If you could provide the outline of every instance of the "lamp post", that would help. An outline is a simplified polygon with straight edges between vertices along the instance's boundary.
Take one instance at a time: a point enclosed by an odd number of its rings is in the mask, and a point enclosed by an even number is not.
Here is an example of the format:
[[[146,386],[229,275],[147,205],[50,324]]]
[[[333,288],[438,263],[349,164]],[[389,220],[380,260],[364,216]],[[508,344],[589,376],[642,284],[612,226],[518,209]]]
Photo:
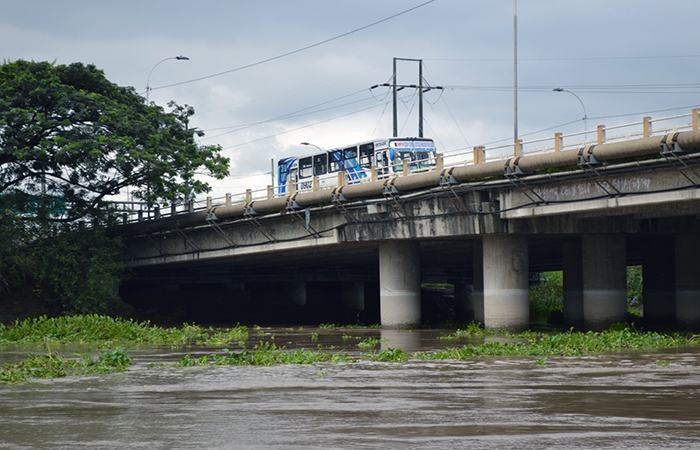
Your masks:
[[[553,89],[554,92],[566,92],[572,94],[580,103],[583,109],[584,114],[583,118],[584,124],[584,129],[587,136],[587,115],[585,106],[583,102],[579,96],[573,92],[562,88],[558,87]]]
[[[315,147],[316,148],[322,152],[327,152],[327,151],[322,149],[316,145],[312,144],[308,142],[301,142],[300,144],[302,145]]]
[[[170,57],[162,59],[162,60],[155,64],[149,73],[147,80],[146,90],[147,98],[147,104],[149,104],[149,96],[150,90],[152,90],[150,86],[150,77],[155,68],[160,64],[165,61],[170,60],[188,60],[191,58],[181,55],[178,56]]]

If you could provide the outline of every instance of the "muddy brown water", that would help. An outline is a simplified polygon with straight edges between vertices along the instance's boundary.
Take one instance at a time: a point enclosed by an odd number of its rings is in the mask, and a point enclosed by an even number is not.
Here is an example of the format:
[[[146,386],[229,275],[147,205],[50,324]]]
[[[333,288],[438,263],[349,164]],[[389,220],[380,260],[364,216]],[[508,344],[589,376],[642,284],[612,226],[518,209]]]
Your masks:
[[[175,362],[186,353],[195,355],[215,353],[217,349],[174,349],[150,347],[129,350],[136,363],[129,371],[118,374],[32,381],[18,385],[0,385],[0,448],[5,449],[375,449],[437,449],[460,448],[497,449],[655,449],[700,448],[700,349],[690,349],[577,357],[550,357],[544,365],[526,357],[429,362],[413,360],[405,364],[368,362],[260,367],[227,366],[180,368],[151,368],[150,362]],[[252,334],[248,344],[270,339],[289,348],[316,348],[319,344],[360,352],[356,344],[367,337],[382,339],[382,348],[395,347],[409,352],[426,351],[465,343],[437,339],[442,330],[440,331],[269,329]],[[26,348],[0,348],[0,363],[26,356]]]

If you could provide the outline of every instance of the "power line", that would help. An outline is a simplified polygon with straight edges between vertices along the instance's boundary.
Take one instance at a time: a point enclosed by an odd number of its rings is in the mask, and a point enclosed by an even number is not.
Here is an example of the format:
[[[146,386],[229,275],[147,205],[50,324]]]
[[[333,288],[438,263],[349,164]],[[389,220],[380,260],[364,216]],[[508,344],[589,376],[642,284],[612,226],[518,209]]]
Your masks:
[[[153,90],[162,89],[181,85],[204,80],[230,73],[253,67],[276,60],[311,49],[347,36],[388,21],[434,2],[436,0],[428,0],[428,1],[388,17],[345,33],[336,36],[286,53],[263,60],[236,68],[222,72],[185,81],[157,87],[150,89]]]
[[[298,127],[293,129],[286,130],[282,132],[269,135],[260,138],[226,147],[223,148],[223,150],[230,149],[253,143],[286,134],[303,129],[315,126],[320,124],[325,123],[338,119],[346,117],[357,113],[365,111],[382,106],[381,104],[377,104],[369,107],[354,111],[331,118],[327,119],[317,122]]]

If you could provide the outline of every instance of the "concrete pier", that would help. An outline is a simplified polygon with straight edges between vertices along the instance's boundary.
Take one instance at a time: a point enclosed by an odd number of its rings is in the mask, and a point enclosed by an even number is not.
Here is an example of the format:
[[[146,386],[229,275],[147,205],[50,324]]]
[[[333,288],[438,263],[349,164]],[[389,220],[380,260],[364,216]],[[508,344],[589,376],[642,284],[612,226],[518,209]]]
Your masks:
[[[583,278],[581,238],[569,238],[563,244],[563,265],[562,269],[563,275],[563,314],[564,322],[567,327],[584,328]]]
[[[380,314],[382,326],[398,328],[411,327],[421,324],[421,289],[419,243],[412,241],[391,241],[379,243]]]
[[[676,306],[675,310],[677,327],[682,330],[700,330],[700,271],[698,267],[698,255],[700,255],[700,235],[678,234],[676,238],[675,247],[675,284]]]
[[[302,281],[288,282],[283,283],[284,288],[289,298],[293,304],[300,306],[306,305],[307,301],[307,295],[306,282]]]
[[[355,282],[349,281],[342,283],[342,301],[343,305],[354,310],[361,311],[365,310],[365,301],[364,282]]]
[[[626,259],[625,238],[623,234],[582,235],[583,299],[584,327],[588,329],[599,330],[605,329],[611,324],[625,320],[627,304],[626,297]]]
[[[645,324],[653,329],[668,329],[674,325],[676,314],[675,289],[675,241],[672,235],[654,235],[643,238],[642,245],[643,306],[643,312]]]
[[[489,329],[502,329],[514,331],[523,331],[529,327],[529,280],[528,257],[528,243],[527,236],[521,235],[485,235],[483,239],[483,279],[484,287],[483,292],[484,328]]]

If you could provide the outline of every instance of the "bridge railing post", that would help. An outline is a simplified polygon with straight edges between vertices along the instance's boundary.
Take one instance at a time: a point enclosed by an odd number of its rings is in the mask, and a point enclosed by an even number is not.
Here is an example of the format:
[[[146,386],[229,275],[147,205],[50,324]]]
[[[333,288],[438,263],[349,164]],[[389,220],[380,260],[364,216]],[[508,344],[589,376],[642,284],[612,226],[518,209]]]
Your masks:
[[[561,132],[556,132],[554,138],[554,151],[557,152],[561,151],[563,148],[563,136]]]
[[[409,174],[409,161],[405,159],[403,160],[402,171],[403,171],[402,176],[408,176]]]
[[[269,199],[273,198],[274,193],[273,192],[273,186],[269,185],[267,187],[267,199]]]
[[[696,131],[699,129],[700,117],[700,109],[696,108],[692,110],[692,129]]]
[[[521,139],[517,139],[514,144],[514,157],[518,157],[522,156],[522,141]]]
[[[231,206],[231,195],[230,193],[226,193],[225,196],[225,206]]]
[[[187,203],[187,212],[190,213],[194,212],[194,202],[191,198]]]
[[[648,117],[648,116],[643,118],[643,137],[646,138],[650,137],[652,133],[652,121],[651,117]]]
[[[206,196],[206,210],[209,211],[211,209],[212,205],[212,199],[209,195],[207,198]]]
[[[251,202],[252,200],[252,190],[250,189],[246,189],[245,196],[245,203],[247,204]]]
[[[174,202],[172,205],[171,203],[171,216],[175,216],[176,214],[176,208],[177,208]]]
[[[156,219],[160,219],[161,217],[160,208],[157,204],[155,207],[154,205],[154,218]]]
[[[473,150],[473,163],[476,164],[480,164],[484,162],[484,158],[485,148],[484,146],[475,146]]]
[[[441,171],[443,167],[444,164],[443,159],[443,155],[439,153],[436,156],[436,169],[437,171]]]
[[[377,171],[376,166],[372,165],[370,171],[371,177],[371,181],[373,182],[377,180]]]
[[[600,124],[597,128],[597,144],[600,145],[606,142],[606,133],[605,126]]]

